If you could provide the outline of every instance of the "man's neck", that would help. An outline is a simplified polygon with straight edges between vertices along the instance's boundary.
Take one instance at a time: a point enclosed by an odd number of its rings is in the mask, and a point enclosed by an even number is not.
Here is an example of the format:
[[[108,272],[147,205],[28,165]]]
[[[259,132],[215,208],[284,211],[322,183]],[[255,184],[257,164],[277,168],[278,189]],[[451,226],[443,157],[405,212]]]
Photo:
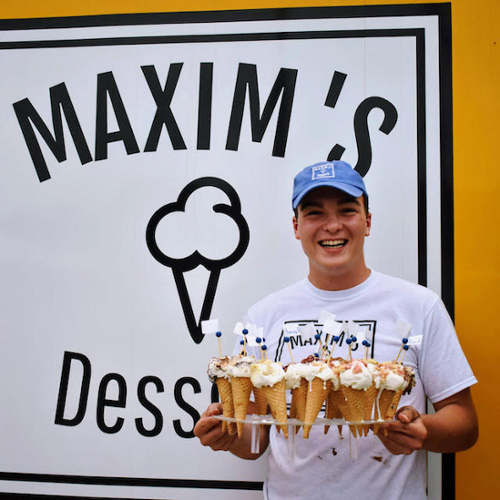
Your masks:
[[[336,291],[346,290],[354,287],[364,282],[371,275],[371,270],[366,266],[355,273],[352,272],[344,274],[333,275],[321,273],[314,273],[311,269],[308,278],[312,285],[321,290]]]

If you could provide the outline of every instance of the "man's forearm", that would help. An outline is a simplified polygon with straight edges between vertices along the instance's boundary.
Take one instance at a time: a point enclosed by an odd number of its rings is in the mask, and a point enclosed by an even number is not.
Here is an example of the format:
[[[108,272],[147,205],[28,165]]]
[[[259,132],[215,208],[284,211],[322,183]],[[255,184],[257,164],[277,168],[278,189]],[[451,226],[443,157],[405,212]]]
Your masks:
[[[432,414],[422,415],[422,419],[427,430],[428,434],[423,444],[423,448],[429,451],[444,453],[451,453],[465,450],[473,446],[477,440],[478,436],[478,425],[476,413],[473,405],[469,388],[441,402],[435,404],[436,413]]]

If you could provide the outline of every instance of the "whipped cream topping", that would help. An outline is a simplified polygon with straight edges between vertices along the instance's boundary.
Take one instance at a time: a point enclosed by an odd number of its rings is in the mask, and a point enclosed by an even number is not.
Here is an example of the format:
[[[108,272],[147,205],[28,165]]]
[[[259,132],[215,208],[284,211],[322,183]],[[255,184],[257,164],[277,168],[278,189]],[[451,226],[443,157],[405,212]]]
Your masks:
[[[403,391],[408,388],[411,382],[414,386],[414,376],[413,371],[410,367],[406,367],[397,363],[391,362],[385,362],[379,364],[376,369],[374,378],[375,384],[378,389],[385,389],[395,391]]]
[[[290,390],[295,389],[299,387],[301,383],[301,379],[304,378],[305,368],[306,365],[302,363],[292,363],[287,366],[286,370],[285,375],[286,388]]]
[[[232,377],[251,377],[251,372],[250,368],[252,364],[256,363],[254,356],[235,355],[231,357],[227,370],[228,374]]]
[[[341,358],[334,358],[336,359],[331,359],[329,362],[330,369],[332,370],[333,374],[332,380],[333,388],[336,391],[340,389],[340,374],[342,370],[343,365],[345,364],[345,360]]]
[[[212,357],[209,362],[207,371],[210,382],[215,382],[217,378],[229,378],[227,371],[228,366],[230,361],[230,357],[228,356],[221,357],[223,358]]]
[[[363,360],[355,360],[346,363],[342,368],[340,375],[340,383],[345,386],[360,390],[365,390],[372,385],[373,379],[372,375],[366,364]]]
[[[322,361],[314,361],[310,363],[303,364],[303,368],[302,377],[310,382],[316,377],[317,377],[325,381],[333,378],[334,376],[333,372],[326,362]]]
[[[271,387],[285,378],[285,372],[281,364],[267,359],[262,361],[251,364],[250,368],[251,376],[250,376],[253,386],[259,388],[265,386],[269,386]]]

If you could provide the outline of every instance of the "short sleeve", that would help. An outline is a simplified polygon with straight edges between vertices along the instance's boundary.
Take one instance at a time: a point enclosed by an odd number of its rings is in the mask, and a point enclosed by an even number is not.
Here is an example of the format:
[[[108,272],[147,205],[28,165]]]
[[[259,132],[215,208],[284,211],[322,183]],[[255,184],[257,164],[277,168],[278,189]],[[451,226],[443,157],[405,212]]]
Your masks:
[[[441,299],[437,299],[435,303],[427,315],[424,322],[424,335],[420,352],[419,367],[419,373],[426,394],[432,403],[438,402],[455,394],[477,382],[470,366],[462,349],[453,324]]]

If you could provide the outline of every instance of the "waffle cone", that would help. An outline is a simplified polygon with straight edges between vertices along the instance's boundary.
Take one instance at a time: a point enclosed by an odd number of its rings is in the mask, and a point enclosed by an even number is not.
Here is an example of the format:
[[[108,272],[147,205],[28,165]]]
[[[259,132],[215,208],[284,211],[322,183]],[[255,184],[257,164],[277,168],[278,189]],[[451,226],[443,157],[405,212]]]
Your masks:
[[[343,392],[351,413],[351,417],[350,420],[354,422],[358,422],[362,421],[364,417],[365,399],[365,390],[354,389],[351,387],[342,386],[342,390]]]
[[[231,381],[234,407],[235,413],[235,418],[239,420],[245,420],[247,413],[247,409],[250,396],[253,386],[250,377],[232,377]],[[238,437],[241,438],[242,436],[244,425],[242,422],[237,422],[237,427]]]
[[[396,391],[389,390],[385,389],[380,389],[376,397],[374,408],[375,420],[379,420],[380,419],[384,420],[389,417],[387,415],[393,400],[396,394]],[[374,424],[373,430],[376,435],[378,431],[380,424]]]
[[[377,392],[378,392],[373,382],[370,387],[366,389],[365,394],[364,420],[372,420],[373,409]],[[364,435],[367,436],[369,431],[369,425],[364,425],[362,428]]]
[[[386,413],[386,418],[389,419],[393,419],[397,410],[403,391],[399,390],[395,392],[395,394],[393,399]]]
[[[216,382],[220,398],[222,405],[223,412],[223,416],[230,418],[234,418],[234,408],[231,383],[228,378],[217,378]],[[228,431],[230,435],[234,434],[236,430],[235,423],[231,422],[222,421],[222,433]]]
[[[334,399],[342,414],[342,415],[346,421],[352,421],[352,413],[343,391],[339,388],[338,390],[330,392],[332,398]],[[354,436],[356,436],[355,427],[350,426],[351,431],[352,431]],[[342,426],[339,426],[339,433],[341,434]]]
[[[295,407],[295,414],[298,419],[302,421],[305,419],[306,403],[308,387],[308,383],[305,379],[301,379],[301,383],[299,387],[292,390],[292,402]]]
[[[338,405],[334,393],[337,391],[330,390],[327,396],[326,403],[326,415],[325,415],[327,419],[341,419],[343,416],[341,410]],[[330,425],[325,425],[324,429],[324,433],[327,434],[329,429]],[[341,433],[342,426],[338,425],[339,433]]]
[[[280,422],[287,422],[286,394],[285,381],[283,380],[271,386],[264,386],[261,388],[265,396],[270,408],[272,414],[275,419]],[[288,425],[285,424],[280,426],[286,438],[288,438]]]
[[[258,415],[266,415],[268,406],[267,400],[265,395],[261,388],[253,387],[253,391]]]
[[[312,425],[316,419],[320,411],[323,404],[326,399],[332,385],[331,381],[324,381],[316,376],[310,383],[307,393],[306,404],[306,409],[304,421],[304,438],[307,439]]]

